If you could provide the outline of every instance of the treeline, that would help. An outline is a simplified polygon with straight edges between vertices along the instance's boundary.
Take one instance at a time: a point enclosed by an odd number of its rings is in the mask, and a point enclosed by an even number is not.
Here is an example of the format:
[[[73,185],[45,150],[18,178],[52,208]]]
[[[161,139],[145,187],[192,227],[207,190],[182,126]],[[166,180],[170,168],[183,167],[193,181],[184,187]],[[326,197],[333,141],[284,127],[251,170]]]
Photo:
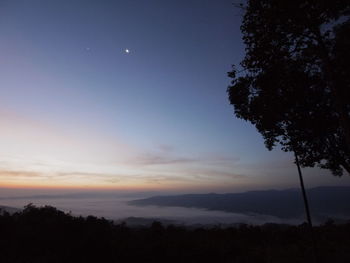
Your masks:
[[[312,240],[307,225],[291,226],[268,224],[261,226],[242,225],[230,228],[201,228],[191,229],[179,226],[164,226],[158,222],[154,222],[150,227],[136,228],[130,228],[125,224],[116,224],[103,218],[97,218],[92,216],[84,217],[76,217],[49,206],[39,208],[28,204],[23,211],[12,214],[4,212],[0,213],[0,262],[6,263],[24,262],[28,263],[53,262],[179,262],[277,262],[313,262]],[[350,262],[350,224],[337,225],[329,222],[314,229],[317,262]]]

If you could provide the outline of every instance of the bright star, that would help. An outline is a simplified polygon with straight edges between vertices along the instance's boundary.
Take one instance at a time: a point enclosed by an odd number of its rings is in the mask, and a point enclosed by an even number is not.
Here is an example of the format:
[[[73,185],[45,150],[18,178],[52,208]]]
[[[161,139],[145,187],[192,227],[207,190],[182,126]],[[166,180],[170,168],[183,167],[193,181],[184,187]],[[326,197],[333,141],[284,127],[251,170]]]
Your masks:
[[[125,49],[125,53],[130,53],[130,50],[129,49]]]

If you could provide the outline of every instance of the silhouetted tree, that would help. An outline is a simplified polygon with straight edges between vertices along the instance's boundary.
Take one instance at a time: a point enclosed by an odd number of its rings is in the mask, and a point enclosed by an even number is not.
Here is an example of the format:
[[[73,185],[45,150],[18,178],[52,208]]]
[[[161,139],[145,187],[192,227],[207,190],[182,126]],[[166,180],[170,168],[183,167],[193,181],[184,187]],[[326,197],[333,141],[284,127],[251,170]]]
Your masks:
[[[295,151],[301,165],[305,167],[312,167],[317,164],[322,168],[330,169],[334,175],[342,175],[345,169],[350,175],[350,59],[349,55],[350,39],[350,0],[295,0],[291,1],[269,0],[249,0],[244,8],[245,12],[241,28],[246,49],[246,54],[241,64],[242,70],[238,71],[235,67],[228,73],[232,80],[232,85],[228,87],[229,99],[234,108],[236,116],[253,123],[264,138],[266,147],[271,150],[277,143],[281,144],[284,151]]]

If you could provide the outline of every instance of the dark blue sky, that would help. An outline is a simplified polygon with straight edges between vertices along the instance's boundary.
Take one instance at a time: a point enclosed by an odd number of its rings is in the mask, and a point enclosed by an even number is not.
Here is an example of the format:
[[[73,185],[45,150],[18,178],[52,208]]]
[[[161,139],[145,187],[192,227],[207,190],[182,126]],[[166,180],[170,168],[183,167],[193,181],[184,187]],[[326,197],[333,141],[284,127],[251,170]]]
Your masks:
[[[238,64],[245,54],[239,28],[242,11],[233,7],[232,0],[140,1],[34,0],[4,1],[0,1],[0,125],[7,128],[0,131],[2,146],[0,152],[0,182],[5,186],[95,187],[151,189],[180,189],[224,191],[231,190],[298,186],[296,171],[290,155],[277,150],[269,152],[264,148],[263,141],[253,126],[234,117],[232,108],[228,102],[226,91],[229,81],[227,74],[232,64]],[[333,178],[327,172],[316,169],[307,169],[307,180],[310,186],[330,184],[350,184],[348,179]]]

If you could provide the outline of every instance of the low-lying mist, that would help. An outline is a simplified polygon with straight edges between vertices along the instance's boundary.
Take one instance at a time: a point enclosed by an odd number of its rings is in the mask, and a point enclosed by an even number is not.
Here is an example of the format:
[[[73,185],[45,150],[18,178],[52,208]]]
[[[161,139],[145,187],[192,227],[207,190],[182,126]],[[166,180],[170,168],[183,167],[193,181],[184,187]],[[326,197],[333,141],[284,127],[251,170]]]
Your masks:
[[[21,196],[17,195],[6,196],[2,195],[0,198],[0,205],[12,207],[21,208],[30,203],[39,206],[50,205],[66,212],[70,212],[74,215],[80,215],[84,216],[93,215],[99,217],[103,217],[112,220],[120,220],[132,217],[137,217],[149,219],[170,220],[175,223],[190,225],[193,224],[233,224],[237,223],[258,224],[263,224],[268,222],[297,224],[302,222],[302,220],[283,220],[276,217],[265,215],[260,215],[231,213],[220,211],[211,211],[203,209],[194,208],[176,207],[142,206],[135,206],[127,204],[130,201],[139,198],[149,197],[151,193],[125,193],[121,194],[84,192],[86,193],[68,194],[42,194]]]

